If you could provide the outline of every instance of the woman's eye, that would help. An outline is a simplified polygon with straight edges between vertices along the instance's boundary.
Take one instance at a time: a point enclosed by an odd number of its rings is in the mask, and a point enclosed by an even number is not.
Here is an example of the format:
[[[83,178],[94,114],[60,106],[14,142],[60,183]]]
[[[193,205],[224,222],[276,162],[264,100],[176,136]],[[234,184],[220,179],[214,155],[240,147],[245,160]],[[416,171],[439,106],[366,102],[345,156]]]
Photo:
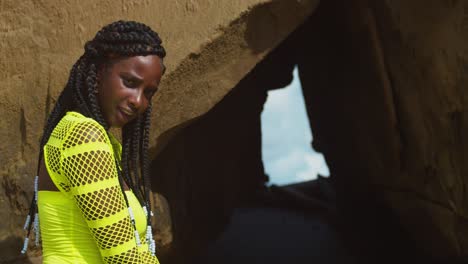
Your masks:
[[[133,88],[134,86],[135,88],[136,83],[132,80],[131,79],[127,79],[123,78],[123,82],[125,86]]]

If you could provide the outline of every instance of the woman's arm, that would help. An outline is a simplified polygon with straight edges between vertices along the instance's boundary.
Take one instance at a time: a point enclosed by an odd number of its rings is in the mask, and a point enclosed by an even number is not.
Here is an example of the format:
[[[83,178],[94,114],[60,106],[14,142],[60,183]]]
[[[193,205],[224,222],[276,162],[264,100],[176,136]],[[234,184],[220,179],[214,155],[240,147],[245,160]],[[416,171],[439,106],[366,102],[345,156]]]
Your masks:
[[[137,246],[134,227],[130,219],[128,210],[122,190],[119,183],[114,154],[105,131],[98,123],[90,119],[76,123],[69,129],[66,138],[63,142],[62,163],[62,171],[69,181],[70,191],[82,213],[84,218],[99,249],[104,263],[158,263],[157,258],[149,253],[147,246],[141,247]]]

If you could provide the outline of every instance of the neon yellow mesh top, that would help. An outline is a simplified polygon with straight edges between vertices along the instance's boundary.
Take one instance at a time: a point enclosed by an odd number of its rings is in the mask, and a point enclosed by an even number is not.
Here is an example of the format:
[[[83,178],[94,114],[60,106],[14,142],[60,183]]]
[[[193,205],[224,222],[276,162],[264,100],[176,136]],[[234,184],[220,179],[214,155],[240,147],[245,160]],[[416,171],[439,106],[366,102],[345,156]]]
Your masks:
[[[142,244],[138,246],[129,214],[119,182],[114,157],[120,159],[121,151],[121,145],[114,137],[109,138],[103,127],[94,120],[86,117],[76,112],[68,112],[56,126],[44,148],[44,158],[49,176],[60,191],[38,191],[38,207],[42,237],[43,255],[43,263],[159,263],[156,257],[151,255],[148,245],[145,240],[147,223],[145,214],[139,202],[131,191],[125,191],[129,204],[132,209],[136,225]]]

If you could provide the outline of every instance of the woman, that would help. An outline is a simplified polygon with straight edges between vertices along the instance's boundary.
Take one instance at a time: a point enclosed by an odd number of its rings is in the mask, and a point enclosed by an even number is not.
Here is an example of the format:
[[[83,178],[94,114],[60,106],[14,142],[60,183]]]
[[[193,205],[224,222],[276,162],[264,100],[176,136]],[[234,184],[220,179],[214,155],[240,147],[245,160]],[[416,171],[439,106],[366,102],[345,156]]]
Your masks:
[[[158,263],[151,229],[150,194],[147,155],[150,123],[151,99],[156,91],[165,68],[163,64],[165,52],[158,34],[143,24],[131,21],[118,21],[104,27],[85,46],[85,52],[72,67],[68,82],[58,99],[48,119],[41,141],[37,175],[35,181],[35,191],[25,228],[28,232],[22,252],[26,252],[30,232],[33,227],[36,231],[36,243],[39,243],[39,228],[42,235],[43,263]],[[123,147],[108,131],[110,127],[121,128]]]

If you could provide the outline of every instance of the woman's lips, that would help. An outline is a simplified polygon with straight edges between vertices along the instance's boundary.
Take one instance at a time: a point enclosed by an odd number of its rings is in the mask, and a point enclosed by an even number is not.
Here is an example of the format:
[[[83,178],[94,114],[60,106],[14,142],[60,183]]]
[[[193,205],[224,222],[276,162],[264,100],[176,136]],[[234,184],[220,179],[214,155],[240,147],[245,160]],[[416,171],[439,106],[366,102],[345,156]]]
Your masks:
[[[133,118],[134,114],[122,108],[118,108],[120,114],[123,120],[121,121],[125,122],[125,123],[129,121]]]
[[[122,112],[131,117],[134,116],[134,112],[130,110],[124,108],[120,108]]]

